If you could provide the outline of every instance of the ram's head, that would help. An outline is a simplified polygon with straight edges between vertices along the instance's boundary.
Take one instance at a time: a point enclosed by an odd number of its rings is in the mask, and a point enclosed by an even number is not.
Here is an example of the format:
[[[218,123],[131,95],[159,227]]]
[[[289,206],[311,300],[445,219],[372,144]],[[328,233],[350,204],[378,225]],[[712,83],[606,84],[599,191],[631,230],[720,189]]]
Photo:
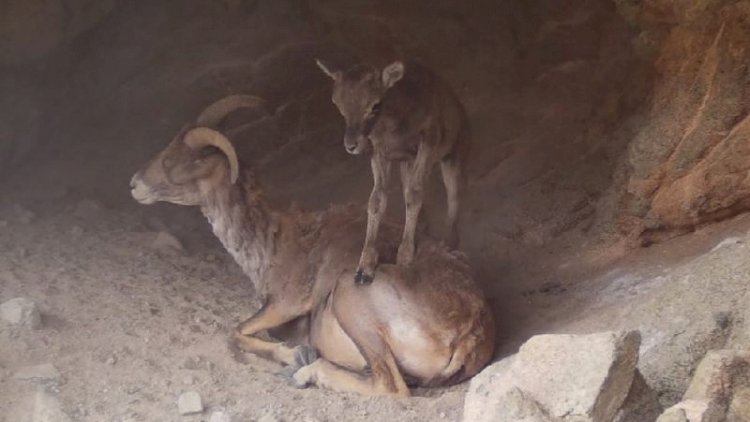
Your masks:
[[[219,185],[236,183],[239,175],[239,165],[236,151],[227,137],[213,128],[218,126],[227,115],[238,108],[251,108],[263,106],[263,101],[257,97],[245,95],[234,95],[215,102],[201,113],[194,124],[186,125],[169,144],[131,178],[131,195],[140,203],[147,204],[163,201],[183,205],[200,205],[207,192]]]

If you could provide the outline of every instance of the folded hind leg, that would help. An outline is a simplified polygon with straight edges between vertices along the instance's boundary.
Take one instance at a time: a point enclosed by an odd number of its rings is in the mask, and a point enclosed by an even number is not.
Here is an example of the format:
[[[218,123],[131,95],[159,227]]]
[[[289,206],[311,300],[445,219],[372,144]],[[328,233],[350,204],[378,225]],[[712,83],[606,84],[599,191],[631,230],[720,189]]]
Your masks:
[[[393,395],[405,397],[409,396],[409,391],[385,336],[378,327],[383,325],[374,311],[368,294],[363,293],[362,288],[353,284],[339,282],[333,294],[332,303],[333,315],[346,336],[354,343],[369,368],[369,374],[357,373],[343,368],[321,358],[294,373],[294,382],[301,386],[311,384],[338,391],[356,392],[367,395]]]
[[[318,359],[312,363],[299,369],[293,376],[294,383],[299,387],[312,385],[340,392],[351,392],[366,395],[388,395],[404,397],[409,397],[409,391],[391,355],[389,363],[385,360],[381,361],[371,367],[371,375],[360,374],[338,366],[324,359]]]

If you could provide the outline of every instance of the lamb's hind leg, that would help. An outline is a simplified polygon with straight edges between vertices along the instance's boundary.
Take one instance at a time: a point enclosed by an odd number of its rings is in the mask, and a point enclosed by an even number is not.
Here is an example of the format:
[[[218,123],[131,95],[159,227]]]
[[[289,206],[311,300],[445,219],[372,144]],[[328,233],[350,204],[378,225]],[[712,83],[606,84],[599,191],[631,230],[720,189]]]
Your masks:
[[[432,146],[422,142],[419,147],[416,158],[411,167],[411,173],[407,178],[407,183],[404,187],[404,195],[406,212],[404,229],[401,243],[398,250],[397,263],[400,265],[410,265],[413,261],[415,253],[415,238],[419,215],[422,208],[424,192],[424,185],[430,174],[431,168],[434,164],[432,155],[434,150]]]
[[[304,363],[304,355],[308,348],[302,347],[290,347],[282,343],[263,340],[254,336],[262,331],[282,325],[308,312],[305,307],[279,303],[269,300],[256,314],[239,325],[236,334],[237,345],[243,350],[286,365],[299,366]]]
[[[450,248],[455,249],[458,247],[459,239],[457,226],[459,205],[459,196],[462,183],[462,171],[460,162],[454,157],[449,157],[441,161],[441,171],[443,182],[445,187],[447,203],[447,213],[446,217],[447,231],[446,243]]]

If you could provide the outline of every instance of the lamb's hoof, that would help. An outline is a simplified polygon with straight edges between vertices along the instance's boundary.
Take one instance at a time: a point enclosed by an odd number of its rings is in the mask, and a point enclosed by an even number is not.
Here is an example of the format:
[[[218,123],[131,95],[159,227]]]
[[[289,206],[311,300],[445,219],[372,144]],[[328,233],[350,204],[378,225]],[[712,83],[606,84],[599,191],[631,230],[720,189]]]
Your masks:
[[[319,356],[317,352],[314,348],[307,346],[297,346],[294,350],[295,366],[299,368],[306,366],[317,360]]]
[[[356,284],[361,285],[367,285],[372,283],[373,281],[373,276],[365,273],[364,272],[363,270],[358,270],[355,275],[354,280]]]

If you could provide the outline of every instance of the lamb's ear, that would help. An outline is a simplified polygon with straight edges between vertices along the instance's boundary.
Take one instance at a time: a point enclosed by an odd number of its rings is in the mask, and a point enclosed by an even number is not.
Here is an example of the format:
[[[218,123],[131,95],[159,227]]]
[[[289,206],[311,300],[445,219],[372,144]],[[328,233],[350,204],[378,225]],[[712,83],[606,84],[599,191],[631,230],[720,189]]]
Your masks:
[[[327,75],[335,81],[340,79],[341,77],[341,71],[334,71],[332,70],[324,64],[321,60],[316,58],[316,62],[319,68]]]
[[[396,61],[385,67],[382,72],[382,81],[385,88],[388,89],[394,85],[400,80],[401,80],[404,74],[404,64],[400,61]]]

